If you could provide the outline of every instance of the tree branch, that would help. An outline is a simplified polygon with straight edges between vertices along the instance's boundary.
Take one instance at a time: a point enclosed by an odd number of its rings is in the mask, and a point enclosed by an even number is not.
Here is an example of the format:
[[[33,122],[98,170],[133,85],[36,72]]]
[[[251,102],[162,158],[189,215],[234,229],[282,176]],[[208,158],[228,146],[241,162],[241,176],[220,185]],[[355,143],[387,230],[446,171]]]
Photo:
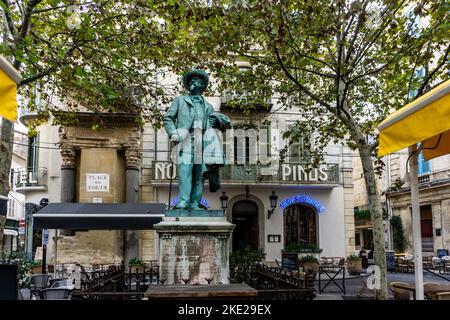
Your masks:
[[[1,0],[5,5],[8,9],[8,10],[3,10],[7,24],[9,31],[15,40],[17,39],[18,35],[17,30],[14,24],[12,17],[8,11],[9,10],[10,10],[10,5],[8,0]]]
[[[40,72],[28,78],[22,80],[18,86],[19,87],[23,86],[47,76],[51,73],[57,70],[57,66],[55,65],[45,70]]]
[[[358,20],[357,24],[354,31],[352,38],[350,42],[346,57],[345,58],[345,63],[348,64],[349,60],[354,48],[354,45],[358,35],[360,29],[363,24],[362,14],[360,14]],[[363,13],[364,12],[368,3],[369,2],[364,2],[362,9]]]
[[[56,10],[69,7],[70,5],[69,3],[68,5],[64,5],[53,7],[37,10],[33,10],[33,14],[37,14],[47,12],[54,10]],[[77,6],[82,6],[92,4],[96,2],[94,1],[90,1],[92,2],[80,3],[82,4],[77,4]]]
[[[349,83],[352,83],[363,77],[380,72],[384,69],[389,65],[389,62],[388,62],[378,68],[371,70],[365,73],[359,75],[351,79],[350,79]]]
[[[387,27],[390,23],[389,17],[382,26],[383,27],[379,28],[372,39],[362,47],[361,51],[355,56],[355,59],[353,64],[353,68],[357,68],[356,67],[363,58],[365,54],[375,42],[382,33]],[[403,6],[404,0],[403,0],[397,8],[392,12],[392,16],[393,15]],[[388,10],[387,8],[381,15],[380,18],[381,19],[387,14]]]
[[[320,63],[328,67],[332,70],[335,71],[332,65],[318,58],[303,54],[300,49],[295,41],[290,28],[290,24],[288,20],[287,22],[284,17],[284,13],[282,11],[281,13],[281,17],[282,17],[290,38],[293,45],[293,49],[296,53],[296,54],[300,56]]]
[[[329,110],[332,111],[332,107],[327,103],[321,99],[307,88],[300,83],[298,81],[287,69],[284,64],[279,54],[279,52],[276,43],[274,43],[274,48],[277,60],[282,69],[288,78],[292,80],[299,88],[315,101]]]
[[[43,71],[40,72],[28,78],[23,79],[18,86],[19,87],[25,85],[49,75],[50,74],[55,71],[64,63],[65,59],[72,55],[73,52],[76,47],[76,44],[73,44],[66,52],[61,60],[62,61],[57,62],[52,66]]]
[[[425,88],[428,84],[429,82],[432,78],[447,61],[448,56],[450,51],[450,44],[447,48],[445,53],[441,61],[434,69],[434,70],[427,75],[426,75],[424,80],[422,84],[417,93],[416,98],[422,95]]]
[[[27,34],[28,32],[30,22],[32,14],[33,14],[33,9],[43,0],[33,0],[28,3],[28,4],[25,10],[25,12],[19,35],[19,40],[23,40]]]

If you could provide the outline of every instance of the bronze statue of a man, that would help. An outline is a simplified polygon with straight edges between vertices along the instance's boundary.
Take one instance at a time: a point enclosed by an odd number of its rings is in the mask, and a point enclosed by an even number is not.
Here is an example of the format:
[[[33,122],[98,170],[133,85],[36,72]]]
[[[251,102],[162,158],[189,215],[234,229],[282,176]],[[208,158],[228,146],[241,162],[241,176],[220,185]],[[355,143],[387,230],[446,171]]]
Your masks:
[[[186,73],[183,77],[183,83],[189,94],[176,97],[170,106],[164,117],[164,126],[169,136],[170,140],[176,144],[176,155],[175,160],[178,169],[179,185],[179,201],[175,208],[182,209],[198,210],[204,208],[199,204],[202,198],[204,178],[208,177],[210,185],[210,191],[217,191],[220,187],[220,182],[218,168],[225,164],[222,142],[216,130],[223,131],[231,127],[230,119],[222,114],[215,112],[213,106],[205,100],[202,94],[208,86],[209,78],[207,73],[201,70],[193,70]]]

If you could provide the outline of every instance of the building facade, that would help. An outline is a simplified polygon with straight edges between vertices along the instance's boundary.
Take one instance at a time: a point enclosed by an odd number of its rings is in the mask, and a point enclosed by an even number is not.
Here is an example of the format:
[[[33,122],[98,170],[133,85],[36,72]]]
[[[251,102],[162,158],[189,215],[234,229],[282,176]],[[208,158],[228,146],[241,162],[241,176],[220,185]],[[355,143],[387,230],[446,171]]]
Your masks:
[[[210,209],[222,209],[221,196],[225,194],[228,198],[226,213],[228,220],[236,225],[230,244],[232,252],[248,246],[265,251],[267,262],[281,258],[282,251],[292,246],[321,249],[322,255],[343,257],[355,251],[355,231],[353,202],[352,159],[351,151],[341,145],[329,145],[325,150],[327,155],[319,167],[310,168],[310,164],[304,156],[301,143],[290,143],[282,138],[282,134],[300,118],[300,111],[282,111],[276,99],[271,100],[272,110],[257,109],[249,116],[228,107],[224,96],[206,97],[216,110],[230,117],[234,130],[224,135],[224,148],[230,164],[221,169],[222,187],[219,192],[210,193],[206,183],[203,204]],[[45,198],[50,202],[88,202],[117,203],[130,201],[134,194],[127,181],[132,173],[137,176],[137,188],[137,201],[145,203],[165,203],[168,209],[176,203],[178,190],[176,167],[172,163],[169,155],[173,148],[164,129],[155,129],[147,124],[143,129],[137,127],[128,114],[107,114],[101,117],[101,128],[93,129],[94,117],[89,113],[79,113],[76,125],[52,126],[52,119],[38,128],[38,136],[30,140],[29,157],[24,173],[16,169],[16,191],[24,194],[31,213]],[[47,263],[117,263],[135,256],[147,261],[159,258],[159,240],[155,230],[127,231],[80,231],[50,230],[47,257]],[[108,190],[89,190],[88,179],[94,176],[108,177]],[[20,119],[25,122],[34,116],[25,111]],[[271,204],[270,195],[277,195],[277,204],[273,208]],[[40,246],[39,239],[34,239],[33,252]],[[281,163],[280,154],[282,149],[288,150]],[[257,155],[257,162],[253,161],[253,155]],[[54,242],[58,239],[56,251]]]
[[[221,169],[222,187],[220,192],[210,193],[206,183],[203,204],[210,209],[222,209],[221,198],[224,194],[228,197],[228,204],[225,210],[228,220],[236,225],[230,245],[232,251],[240,250],[248,245],[255,249],[262,249],[266,254],[266,260],[271,261],[281,258],[282,250],[293,245],[321,249],[324,256],[345,256],[354,252],[354,231],[352,165],[350,151],[340,145],[329,145],[324,163],[308,172],[308,163],[301,155],[301,145],[295,144],[287,146],[287,156],[280,163],[280,152],[289,143],[281,138],[282,134],[299,119],[301,113],[293,111],[279,111],[271,113],[263,110],[255,111],[249,117],[231,110],[223,97],[207,97],[216,110],[230,117],[233,127],[232,131],[225,133],[223,138],[225,150],[229,164]],[[176,168],[171,161],[172,146],[164,129],[145,127],[143,134],[141,201],[152,201],[172,206],[176,204],[178,189]],[[142,256],[147,259],[157,256],[157,234],[148,230],[141,238]],[[254,154],[266,156],[275,160],[270,166],[273,171],[267,172],[268,165],[250,162]],[[279,198],[276,207],[272,210],[270,197],[273,193]],[[273,99],[272,110],[278,110],[277,101]],[[253,139],[251,131],[260,137],[258,141]]]
[[[6,220],[3,238],[3,252],[9,254],[18,251],[23,247],[24,233],[24,229],[22,225],[25,216],[24,203],[25,198],[23,194],[15,191],[14,184],[14,171],[25,166],[27,157],[27,136],[22,132],[15,130],[14,135],[13,155],[12,156],[10,179],[10,191],[8,195]]]
[[[426,162],[420,152],[418,160],[419,195],[421,219],[422,251],[424,255],[438,255],[438,250],[450,251],[450,156],[446,155],[427,161]],[[401,150],[401,151],[382,157],[385,167],[381,175],[377,177],[377,185],[380,195],[385,216],[386,248],[412,253],[413,248],[412,237],[411,202],[408,156],[408,149]],[[369,212],[364,179],[360,160],[355,153],[353,164],[354,195],[355,208],[356,250],[369,249],[372,244],[372,225]],[[400,217],[403,232],[398,230],[398,223],[391,225],[392,217]],[[403,245],[399,246],[394,239],[399,237],[394,234],[401,232],[404,240]]]
[[[419,184],[419,193],[421,224],[422,248],[423,255],[437,255],[439,250],[446,250],[447,254],[450,250],[450,156],[446,155],[427,161],[424,160],[422,154],[419,154],[418,164]],[[392,209],[392,215],[396,215],[400,216],[403,223],[404,233],[406,244],[405,251],[412,252],[412,237],[411,204],[409,171],[408,162],[408,154],[406,149],[394,154],[388,156],[388,170],[391,183],[386,195]]]

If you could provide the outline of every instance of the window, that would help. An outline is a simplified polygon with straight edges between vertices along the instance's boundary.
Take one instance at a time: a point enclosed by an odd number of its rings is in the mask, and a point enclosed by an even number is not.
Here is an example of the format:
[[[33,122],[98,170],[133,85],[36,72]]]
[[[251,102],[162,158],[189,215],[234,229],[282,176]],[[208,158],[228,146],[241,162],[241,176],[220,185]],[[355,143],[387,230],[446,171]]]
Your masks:
[[[235,136],[234,139],[234,162],[237,164],[248,164],[250,160],[250,141],[249,137],[244,137],[240,139],[239,138]]]
[[[311,136],[307,135],[298,139],[298,141],[289,141],[288,152],[288,162],[291,163],[306,163],[310,162],[310,157],[308,148],[309,146],[309,142],[311,142],[306,139]]]
[[[314,209],[309,206],[305,205],[294,205],[285,209],[284,214],[284,224],[285,246],[290,244],[313,245],[317,245],[317,230],[316,213]]]
[[[430,162],[425,160],[421,151],[418,157],[418,174],[421,175],[427,174],[430,173]]]
[[[28,146],[28,147],[27,168],[29,172],[37,173],[38,171],[38,167],[39,163],[38,159],[39,151],[39,139],[38,135],[33,137],[29,137]]]
[[[248,164],[257,164],[257,128],[253,126],[249,125],[237,125],[233,131],[234,135],[234,146],[233,144],[234,150],[233,154],[234,158],[234,163],[239,165]]]

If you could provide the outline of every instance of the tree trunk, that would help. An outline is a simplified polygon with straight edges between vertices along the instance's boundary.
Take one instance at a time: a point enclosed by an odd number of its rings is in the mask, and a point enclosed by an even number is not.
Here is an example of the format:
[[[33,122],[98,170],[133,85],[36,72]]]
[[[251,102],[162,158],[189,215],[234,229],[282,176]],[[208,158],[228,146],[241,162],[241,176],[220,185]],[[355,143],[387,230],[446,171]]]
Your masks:
[[[369,204],[369,208],[371,215],[373,230],[374,254],[374,262],[380,269],[380,287],[377,291],[377,299],[385,300],[388,298],[387,287],[387,269],[386,264],[385,241],[383,220],[381,202],[377,188],[374,169],[369,145],[367,143],[360,129],[353,119],[346,119],[345,121],[353,140],[357,145],[362,164]]]
[[[0,194],[8,198],[9,190],[9,177],[11,165],[13,148],[13,144],[12,143],[14,131],[14,127],[13,123],[9,121],[2,117],[1,129],[0,144]],[[6,221],[6,216],[0,216],[0,252],[4,251],[3,250],[3,240],[4,228]]]

